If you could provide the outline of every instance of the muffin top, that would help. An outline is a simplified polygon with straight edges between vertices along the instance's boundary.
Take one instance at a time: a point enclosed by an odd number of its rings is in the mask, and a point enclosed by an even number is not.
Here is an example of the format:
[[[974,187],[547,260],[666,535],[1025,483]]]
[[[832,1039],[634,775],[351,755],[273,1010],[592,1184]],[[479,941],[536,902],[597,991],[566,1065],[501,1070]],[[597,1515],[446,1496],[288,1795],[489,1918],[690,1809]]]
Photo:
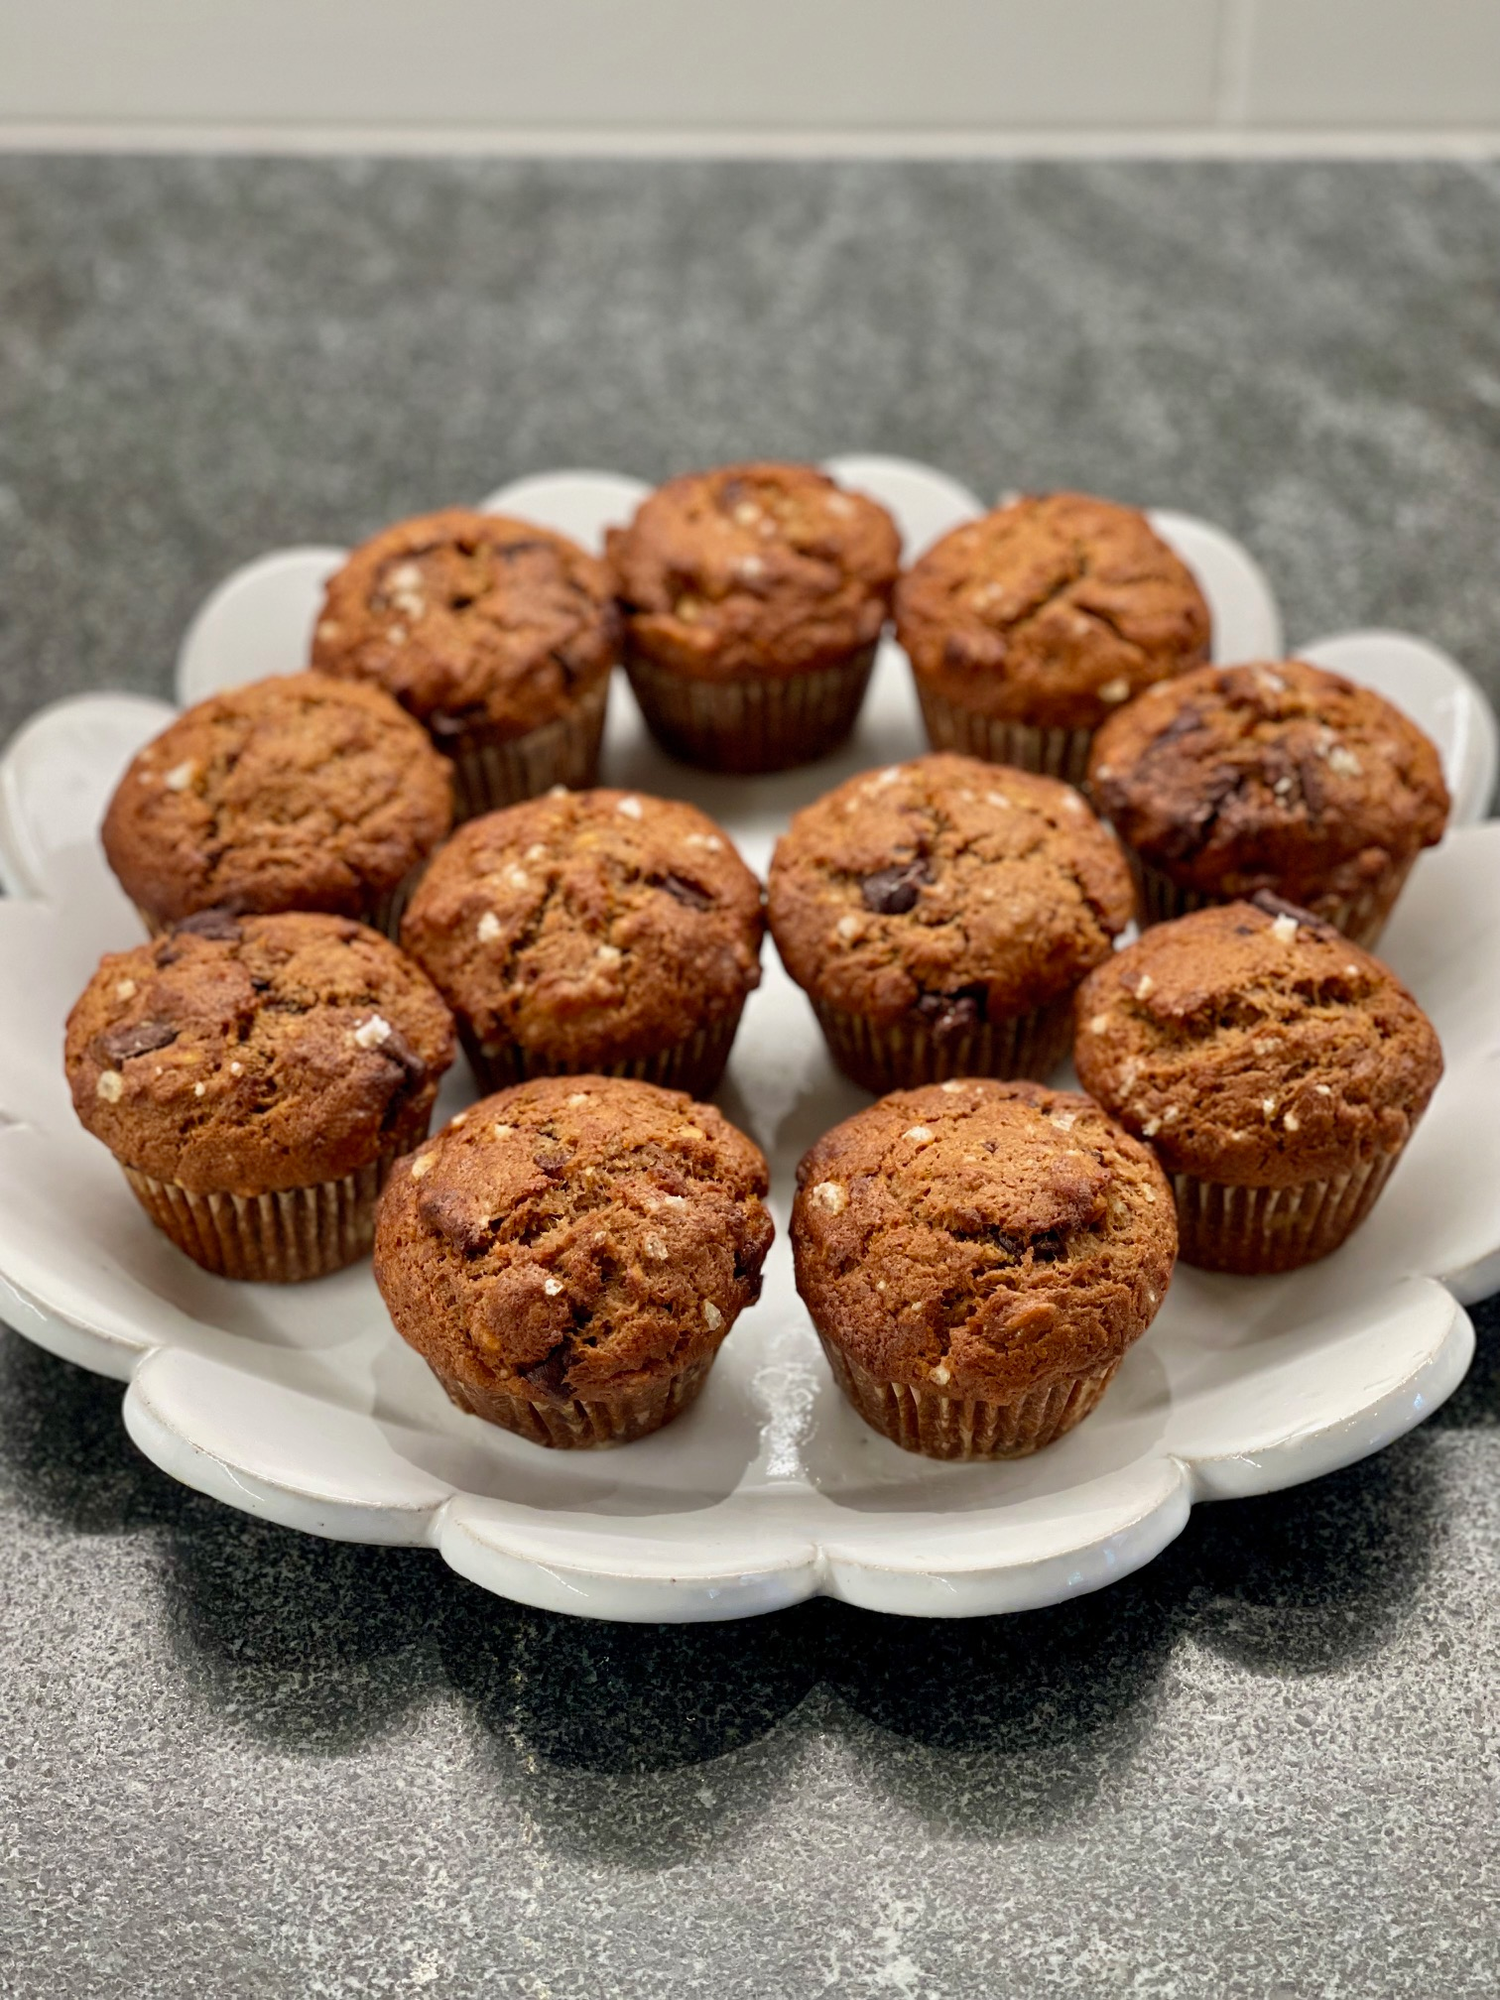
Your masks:
[[[113,795],[101,829],[106,856],[130,898],[151,918],[168,924],[200,911],[265,912],[300,909],[356,916],[401,882],[446,837],[452,817],[450,768],[417,725],[382,691],[308,673],[271,678],[218,693],[187,710],[135,757]]]
[[[892,1381],[934,1386],[950,1396],[1001,1400],[1115,1363],[1152,1320],[1169,1283],[1178,1243],[1172,1194],[1153,1156],[1085,1097],[1032,1084],[969,1080],[894,1093],[827,1133],[801,1161],[791,1227],[798,1286],[817,1324],[861,1364]]]
[[[603,789],[553,793],[470,821],[439,854],[407,909],[401,937],[482,1045],[519,1044],[571,1070],[585,1070],[666,1048],[732,1011],[758,982],[763,919],[759,884],[715,822],[687,804]]]
[[[1109,719],[1092,744],[1088,782],[1095,798],[1127,844],[1185,889],[1234,898],[1265,888],[1316,911],[1320,897],[1344,899],[1441,838],[1450,804],[1436,748],[1416,726],[1374,691],[1298,660],[1227,667],[1205,667],[1156,688]]]
[[[1168,1171],[1238,1185],[1274,1187],[1331,1177],[1403,1145],[1431,1097],[1444,1067],[1436,1031],[1408,992],[1383,965],[1310,914],[1263,894],[1254,901],[1210,907],[1154,928],[1091,975],[1078,995],[1075,1064],[1082,1084],[1131,1130],[1151,1140]]]
[[[321,671],[382,686],[431,731],[439,743],[479,723],[516,737],[559,717],[608,672],[618,656],[618,619],[606,566],[560,534],[513,518],[454,508],[396,523],[356,549],[329,582],[313,645],[312,665]]]
[[[769,922],[789,974],[822,1004],[890,1022],[914,1011],[939,1035],[1030,1010],[1070,989],[1109,952],[1135,909],[1130,875],[1119,847],[1073,788],[1049,778],[952,754],[934,754],[851,780],[797,814],[776,849],[769,877]]]
[[[649,1084],[588,1076],[533,1080],[480,1101],[396,1169],[379,1206],[375,1247],[375,1276],[398,1330],[440,1372],[475,1385],[563,1399],[637,1386],[712,1352],[760,1290],[760,1270],[774,1232],[763,1202],[768,1186],[767,1164],[755,1145],[712,1108]]]
[[[877,638],[885,620],[900,557],[900,535],[887,511],[863,494],[843,490],[823,472],[801,465],[755,463],[684,475],[659,488],[643,502],[629,527],[610,531],[607,545],[633,642],[652,660],[703,680],[788,675],[837,662]]]
[[[189,919],[173,932],[104,959],[68,1018],[65,1060],[75,1109],[83,1125],[126,1164],[195,1192],[263,1193],[344,1177],[410,1137],[415,1121],[424,1123],[454,1049],[447,1009],[424,975],[389,941],[363,925],[325,914],[295,913],[231,918],[216,912]]]
[[[895,594],[897,631],[919,681],[955,704],[991,717],[1065,729],[1093,729],[1119,705],[1151,684],[1199,665],[1208,657],[1211,613],[1191,572],[1137,511],[1089,496],[1061,493],[1021,498],[948,533],[902,575]]]

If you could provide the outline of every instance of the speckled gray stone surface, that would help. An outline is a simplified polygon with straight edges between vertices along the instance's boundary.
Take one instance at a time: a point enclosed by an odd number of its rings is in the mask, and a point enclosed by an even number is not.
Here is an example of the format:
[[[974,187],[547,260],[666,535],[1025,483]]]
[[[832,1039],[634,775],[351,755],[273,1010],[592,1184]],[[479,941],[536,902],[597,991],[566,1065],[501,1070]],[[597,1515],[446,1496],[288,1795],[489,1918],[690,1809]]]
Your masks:
[[[806,1995],[1490,1996],[1500,1985],[1493,1850],[1500,1821],[1500,1313],[1484,1309],[1477,1369],[1435,1420],[1373,1461],[1287,1496],[1205,1510],[1150,1570],[1077,1605],[1010,1621],[919,1626],[815,1604],[752,1625],[668,1630],[597,1627],[505,1606],[419,1556],[321,1544],[251,1522],[169,1484],[123,1438],[118,1391],[0,1334],[0,1993],[243,2000],[361,1993],[771,2000]],[[539,466],[595,462],[651,475],[721,455],[886,448],[935,460],[983,490],[1068,482],[1194,509],[1235,529],[1272,572],[1294,636],[1378,621],[1428,632],[1500,688],[1500,169],[1414,166],[552,166],[0,160],[0,726],[50,695],[106,682],[164,691],[182,622],[226,567],[277,542],[338,539]]]

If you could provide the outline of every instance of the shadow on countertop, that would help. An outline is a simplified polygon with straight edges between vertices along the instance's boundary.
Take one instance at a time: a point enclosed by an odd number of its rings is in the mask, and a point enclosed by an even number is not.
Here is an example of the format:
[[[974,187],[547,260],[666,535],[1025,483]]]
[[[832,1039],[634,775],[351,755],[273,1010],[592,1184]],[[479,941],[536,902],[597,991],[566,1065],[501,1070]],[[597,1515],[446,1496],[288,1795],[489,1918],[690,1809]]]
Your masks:
[[[287,1752],[340,1757],[391,1730],[413,1709],[455,1691],[469,1711],[498,1793],[523,1805],[547,1843],[641,1868],[665,1867],[711,1849],[768,1805],[802,1745],[830,1736],[848,1749],[859,1774],[931,1825],[989,1835],[1061,1824],[1109,1794],[1148,1730],[1162,1674],[1176,1645],[1195,1640],[1244,1673],[1285,1678],[1331,1673],[1380,1650],[1412,1610],[1439,1533],[1433,1430],[1500,1422],[1500,1311],[1494,1301],[1478,1313],[1482,1343],[1473,1374],[1431,1426],[1362,1464],[1285,1494],[1196,1510],[1183,1536],[1147,1569],[1109,1589],[1035,1614],[967,1621],[907,1621],[820,1600],[750,1622],[638,1628],[571,1619],[502,1602],[451,1574],[430,1554],[323,1542],[244,1517],[177,1486],[136,1453],[119,1423],[119,1386],[52,1359],[9,1332],[0,1335],[0,1490],[77,1535],[152,1534],[159,1544],[161,1603],[184,1678],[229,1725]]]

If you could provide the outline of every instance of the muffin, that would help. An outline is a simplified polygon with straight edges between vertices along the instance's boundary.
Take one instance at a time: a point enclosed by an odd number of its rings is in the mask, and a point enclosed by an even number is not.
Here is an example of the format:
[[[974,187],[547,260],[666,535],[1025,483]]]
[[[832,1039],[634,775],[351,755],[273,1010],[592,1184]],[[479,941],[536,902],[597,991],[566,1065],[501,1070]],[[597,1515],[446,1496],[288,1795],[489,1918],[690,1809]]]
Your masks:
[[[1109,719],[1094,738],[1089,770],[1089,789],[1123,841],[1138,879],[1145,922],[1157,922],[1208,904],[1241,900],[1263,889],[1310,911],[1365,946],[1374,945],[1420,849],[1441,839],[1450,804],[1436,748],[1418,728],[1376,692],[1299,660],[1228,667],[1205,667],[1159,686]]]
[[[619,654],[619,623],[606,567],[563,536],[524,521],[462,509],[450,509],[396,523],[357,549],[329,582],[310,662],[319,671],[380,686],[414,715],[453,764],[457,817],[461,820],[542,792],[557,783],[581,787],[595,781],[611,669]]]
[[[840,1387],[865,1422],[902,1447],[944,1460],[1024,1456],[1055,1441],[1095,1409],[1129,1347],[1151,1324],[1170,1281],[1177,1241],[1170,1190],[1154,1157],[1085,1097],[1025,1083],[955,1080],[887,1097],[826,1134],[800,1163],[791,1227],[797,1281]]]
[[[1049,778],[954,755],[934,754],[851,780],[798,814],[776,848],[769,879],[769,924],[789,975],[808,993],[835,1060],[852,1079],[873,1092],[964,1075],[1045,1077],[1063,1059],[1072,1035],[1072,995],[1087,973],[1106,957],[1134,911],[1130,874],[1117,844],[1074,789]]]
[[[634,1081],[588,1077],[533,1080],[471,1106],[394,1174],[380,1205],[375,1251],[375,1277],[399,1334],[423,1356],[456,1406],[542,1445],[572,1447],[620,1443],[654,1431],[680,1414],[700,1394],[717,1351],[741,1311],[759,1297],[761,1268],[774,1233],[766,1208],[767,1166],[758,1149],[716,1111],[679,1094]]]
[[[438,1084],[453,1055],[452,1020],[430,982],[386,938],[350,920],[315,912],[227,917],[211,911],[128,951],[106,955],[68,1018],[65,1060],[74,1105],[83,1126],[110,1148],[146,1213],[181,1250],[209,1271],[231,1278],[288,1281],[317,1277],[359,1259],[370,1247],[376,1197],[394,1160],[425,1136]]]
[[[625,615],[625,665],[652,734],[673,756],[717,771],[751,773],[779,770],[822,757],[850,734],[863,698],[899,563],[900,535],[886,510],[809,466],[755,463],[684,475],[648,496],[628,528],[611,531],[607,545]]]
[[[242,914],[305,910],[341,915],[393,932],[412,880],[450,830],[452,811],[450,767],[415,723],[382,691],[310,673],[272,678],[218,693],[184,712],[134,758],[111,799],[101,828],[105,856],[153,934],[207,909]]]
[[[1320,919],[1263,894],[1254,902],[1212,906],[1156,927],[1089,977],[1079,995],[1075,1064],[1084,1087],[1131,1131],[1150,1141],[1175,1185],[1183,1260],[1211,1269],[1248,1274],[1288,1271],[1335,1251],[1370,1212],[1442,1075],[1442,1053],[1432,1024],[1391,972]]]
[[[492,1089],[540,1075],[593,1072],[629,1076],[707,1096],[722,1076],[746,998],[758,983],[763,921],[760,886],[720,828],[690,805],[610,790],[550,795],[471,822],[442,850],[408,907],[401,938],[455,1010],[462,1040],[483,1086]]]
[[[1093,731],[1118,707],[1150,686],[1206,662],[1210,643],[1210,610],[1190,570],[1154,532],[1143,513],[1086,495],[1061,493],[1020,498],[946,534],[901,577],[895,593],[896,628],[912,665],[930,743],[1081,783]]]

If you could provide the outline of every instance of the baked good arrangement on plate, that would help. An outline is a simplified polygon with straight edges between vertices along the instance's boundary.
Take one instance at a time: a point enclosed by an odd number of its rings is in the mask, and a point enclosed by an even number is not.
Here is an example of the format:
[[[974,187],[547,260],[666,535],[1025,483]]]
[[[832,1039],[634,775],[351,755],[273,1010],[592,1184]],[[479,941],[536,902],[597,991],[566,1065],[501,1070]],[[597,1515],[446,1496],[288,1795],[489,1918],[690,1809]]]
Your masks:
[[[952,1615],[1042,1604],[1138,1567],[1179,1530],[1193,1501],[1299,1481],[1379,1447],[1450,1393],[1473,1349],[1463,1304],[1500,1278],[1492,986],[1500,965],[1493,720],[1463,672],[1418,639],[1358,633],[1287,649],[1267,586],[1238,545],[1201,521],[1069,493],[983,506],[927,467],[868,459],[707,469],[650,491],[615,474],[540,474],[480,503],[396,522],[356,550],[289,550],[252,563],[213,594],[183,642],[180,716],[134,696],[83,696],[40,714],[0,762],[7,1055],[0,1055],[0,1274],[10,1320],[59,1352],[127,1379],[125,1421],[148,1455],[204,1490],[316,1533],[435,1546],[464,1575],[527,1602],[626,1619],[734,1617],[824,1591],[883,1609]]]

